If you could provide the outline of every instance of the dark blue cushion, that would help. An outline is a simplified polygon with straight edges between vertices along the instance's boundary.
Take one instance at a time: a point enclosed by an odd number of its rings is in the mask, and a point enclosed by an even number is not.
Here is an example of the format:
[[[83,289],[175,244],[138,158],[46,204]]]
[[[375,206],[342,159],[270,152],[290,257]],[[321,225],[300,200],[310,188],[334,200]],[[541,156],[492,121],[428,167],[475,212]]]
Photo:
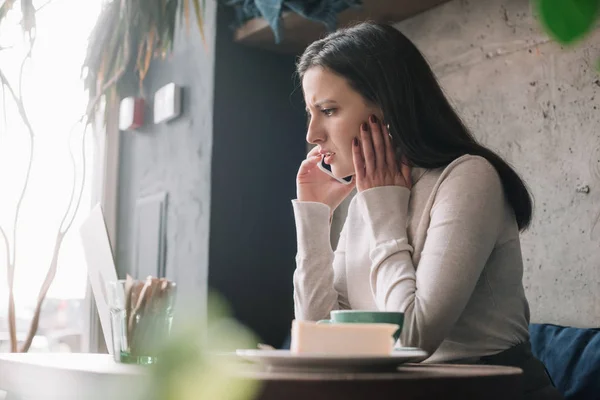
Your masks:
[[[566,399],[600,399],[600,329],[590,329],[567,327],[550,324],[530,324],[530,331],[533,354],[544,363],[555,385],[564,395]]]

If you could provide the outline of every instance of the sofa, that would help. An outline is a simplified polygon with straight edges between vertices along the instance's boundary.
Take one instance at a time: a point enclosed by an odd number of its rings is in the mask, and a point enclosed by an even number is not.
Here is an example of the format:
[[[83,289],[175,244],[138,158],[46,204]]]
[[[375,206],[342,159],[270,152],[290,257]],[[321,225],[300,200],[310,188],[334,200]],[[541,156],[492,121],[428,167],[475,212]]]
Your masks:
[[[593,329],[579,328],[549,324],[530,324],[529,328],[533,354],[545,364],[547,370],[555,385],[563,394],[567,400],[600,400],[600,328]]]

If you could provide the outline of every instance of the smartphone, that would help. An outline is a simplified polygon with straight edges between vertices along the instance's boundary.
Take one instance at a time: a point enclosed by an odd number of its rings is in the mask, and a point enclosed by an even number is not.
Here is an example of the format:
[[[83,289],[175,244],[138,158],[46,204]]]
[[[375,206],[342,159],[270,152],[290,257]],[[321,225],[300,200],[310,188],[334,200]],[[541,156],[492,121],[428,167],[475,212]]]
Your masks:
[[[330,165],[329,165],[324,162],[324,158],[323,158],[319,161],[318,165],[319,169],[325,173],[339,182],[345,185],[348,185],[352,183],[352,176],[348,176],[343,178],[339,178],[333,175]]]

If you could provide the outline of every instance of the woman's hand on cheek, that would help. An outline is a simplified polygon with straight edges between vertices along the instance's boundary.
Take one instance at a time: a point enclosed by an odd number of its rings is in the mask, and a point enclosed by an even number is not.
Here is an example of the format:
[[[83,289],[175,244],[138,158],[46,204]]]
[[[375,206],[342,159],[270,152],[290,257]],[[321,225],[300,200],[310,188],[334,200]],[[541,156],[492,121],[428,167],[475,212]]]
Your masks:
[[[353,158],[356,174],[356,185],[358,192],[376,187],[387,186],[399,186],[411,188],[412,184],[411,180],[410,167],[402,162],[400,167],[395,155],[395,151],[387,128],[380,123],[376,117],[372,115],[369,120],[369,123],[363,123],[360,128],[360,138],[355,138],[353,142]]]

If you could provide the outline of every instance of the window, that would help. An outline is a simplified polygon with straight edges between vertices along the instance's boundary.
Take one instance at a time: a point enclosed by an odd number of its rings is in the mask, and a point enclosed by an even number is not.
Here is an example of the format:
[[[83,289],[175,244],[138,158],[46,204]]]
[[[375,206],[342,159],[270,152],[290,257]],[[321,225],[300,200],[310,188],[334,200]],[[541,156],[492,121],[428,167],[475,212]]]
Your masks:
[[[83,182],[82,194],[78,211],[60,249],[57,273],[44,303],[37,333],[29,351],[80,351],[82,334],[86,333],[85,318],[90,309],[86,302],[87,276],[85,259],[79,236],[79,226],[90,210],[94,185],[98,185],[93,160],[98,156],[93,133],[90,127],[83,142],[83,124],[72,126],[86,110],[87,98],[81,78],[81,66],[85,56],[88,37],[100,11],[102,0],[44,0],[33,3],[36,9],[36,37],[31,58],[25,63],[22,84],[22,92],[25,107],[35,134],[33,155],[30,177],[16,228],[16,241],[13,243],[14,219],[17,204],[25,179],[30,152],[28,131],[8,90],[0,95],[0,225],[7,235],[11,249],[16,242],[15,294],[18,338],[22,340],[29,328],[38,294],[52,259],[56,237],[61,221],[67,212],[67,221],[73,216],[75,207],[68,208],[74,182],[76,199]],[[0,68],[18,95],[20,67],[29,47],[21,29],[20,5],[18,1],[0,25]],[[0,236],[0,351],[7,351],[9,347],[6,246]],[[75,168],[71,159],[71,151],[75,161]],[[10,258],[15,255],[10,248]]]

